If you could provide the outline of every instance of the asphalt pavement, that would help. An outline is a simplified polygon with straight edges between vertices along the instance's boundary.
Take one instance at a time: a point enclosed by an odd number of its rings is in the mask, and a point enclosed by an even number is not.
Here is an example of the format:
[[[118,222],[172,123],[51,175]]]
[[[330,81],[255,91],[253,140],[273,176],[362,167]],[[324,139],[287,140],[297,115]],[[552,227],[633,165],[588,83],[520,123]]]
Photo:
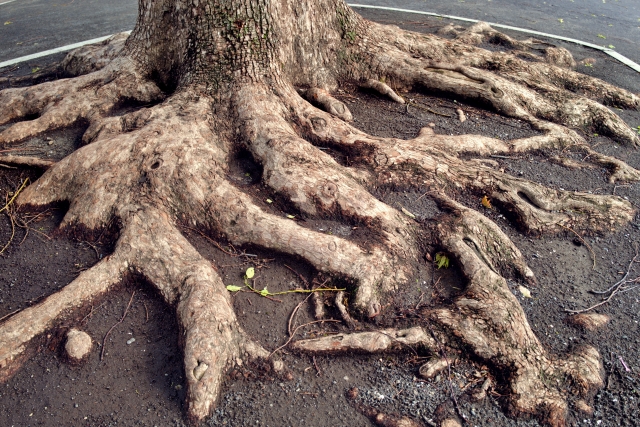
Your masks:
[[[351,0],[355,3],[402,8],[451,15],[509,25],[574,38],[606,47],[611,47],[636,63],[640,63],[640,0],[556,0],[552,1],[522,0]],[[135,24],[137,12],[137,0],[0,0],[0,62],[78,42],[132,29]]]

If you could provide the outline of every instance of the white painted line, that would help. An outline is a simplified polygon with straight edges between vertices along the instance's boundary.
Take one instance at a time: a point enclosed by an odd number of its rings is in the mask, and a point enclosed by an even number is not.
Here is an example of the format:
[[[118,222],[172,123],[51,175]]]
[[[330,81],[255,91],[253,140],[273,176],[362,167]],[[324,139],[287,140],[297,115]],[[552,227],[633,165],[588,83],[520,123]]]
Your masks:
[[[544,37],[564,41],[599,50],[603,52],[640,73],[640,65],[629,59],[612,49],[575,39],[532,30],[495,23],[487,22],[490,26]],[[478,20],[435,13],[389,7],[358,4],[349,4],[350,7],[391,11],[418,14],[474,23],[481,22]]]
[[[10,0],[0,3],[0,6],[17,1],[15,0]]]
[[[8,67],[9,66],[39,58],[58,53],[72,50],[86,45],[98,43],[108,39],[114,35],[109,35],[107,36],[101,37],[80,42],[68,45],[45,51],[21,57],[11,60],[0,62],[0,68]],[[126,33],[130,34],[131,31],[127,31]]]

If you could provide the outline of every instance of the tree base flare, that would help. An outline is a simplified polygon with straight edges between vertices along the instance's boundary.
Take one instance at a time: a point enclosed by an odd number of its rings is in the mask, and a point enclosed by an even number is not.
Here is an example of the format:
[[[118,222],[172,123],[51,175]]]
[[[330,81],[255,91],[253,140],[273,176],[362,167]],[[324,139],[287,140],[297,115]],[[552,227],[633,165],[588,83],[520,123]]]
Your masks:
[[[0,158],[48,170],[19,196],[19,205],[40,207],[61,201],[69,204],[61,226],[96,231],[120,223],[115,252],[54,295],[0,323],[0,380],[17,370],[32,340],[54,326],[64,313],[107,293],[128,274],[143,277],[176,309],[184,354],[188,417],[196,423],[210,415],[228,368],[247,359],[267,359],[270,353],[245,333],[237,321],[228,292],[217,272],[177,230],[183,224],[241,245],[252,245],[304,258],[319,272],[350,282],[349,303],[340,294],[336,303],[344,319],[376,317],[389,297],[410,285],[427,239],[454,257],[468,283],[449,305],[425,308],[422,322],[414,327],[342,334],[294,343],[294,350],[309,352],[381,352],[408,345],[438,354],[441,346],[455,346],[501,373],[512,414],[537,415],[556,427],[566,424],[567,388],[587,399],[602,383],[599,351],[587,346],[561,359],[546,350],[531,329],[520,304],[508,288],[504,277],[516,277],[525,284],[536,280],[517,247],[498,226],[482,214],[451,199],[456,190],[469,190],[487,195],[526,230],[540,234],[565,230],[607,232],[632,220],[634,207],[622,198],[550,189],[534,182],[510,176],[483,163],[464,159],[469,154],[484,156],[579,146],[588,153],[588,161],[612,169],[611,180],[639,180],[640,173],[622,161],[596,153],[575,128],[594,128],[632,146],[640,143],[637,134],[602,104],[638,109],[640,102],[635,95],[566,69],[574,63],[563,49],[548,49],[543,59],[531,57],[531,43],[504,38],[514,52],[489,52],[473,46],[486,38],[503,37],[484,24],[466,30],[446,29],[457,38],[452,41],[368,23],[337,0],[318,0],[299,10],[299,21],[275,24],[293,5],[285,1],[267,7],[265,27],[243,16],[220,28],[212,10],[194,1],[192,13],[219,30],[216,41],[199,33],[205,27],[200,20],[193,25],[205,46],[190,64],[177,50],[188,39],[169,40],[166,59],[141,41],[146,21],[164,15],[163,2],[142,2],[140,23],[126,44],[122,37],[71,55],[64,63],[76,77],[0,93],[0,142],[6,147],[42,133],[82,122],[88,125],[81,148],[55,164],[28,158]],[[529,123],[537,135],[508,141],[477,135],[439,135],[427,126],[412,140],[375,137],[355,128],[349,108],[331,94],[330,90],[343,83],[372,89],[399,103],[402,90],[417,88],[479,102],[500,113]],[[417,221],[407,210],[391,206],[371,195],[377,185],[416,187],[415,181],[429,184],[427,194],[444,212],[435,226]],[[291,213],[280,212],[229,179],[230,160],[239,152],[247,152],[260,167],[262,182],[289,203]],[[323,5],[342,12],[322,25],[328,33],[319,41],[312,36],[276,48],[261,31],[274,25],[273,32],[290,36],[318,17]],[[333,218],[370,233],[366,243],[309,229],[293,220]],[[376,414],[379,425],[411,425],[411,420]],[[341,64],[333,64],[324,53],[326,45],[340,54]],[[239,53],[224,63],[217,48]],[[585,94],[572,93],[564,88],[580,83]],[[243,44],[246,36],[255,41],[252,50]],[[322,149],[329,147],[342,155],[333,157]],[[156,21],[147,34],[160,29]],[[270,361],[278,371],[282,363]]]

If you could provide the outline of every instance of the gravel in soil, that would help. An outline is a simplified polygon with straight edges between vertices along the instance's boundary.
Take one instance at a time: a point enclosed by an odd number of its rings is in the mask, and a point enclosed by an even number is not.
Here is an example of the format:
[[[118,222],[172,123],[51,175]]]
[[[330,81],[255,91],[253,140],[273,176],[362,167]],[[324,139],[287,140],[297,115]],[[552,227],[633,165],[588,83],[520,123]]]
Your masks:
[[[94,304],[68,314],[64,321],[42,340],[37,352],[11,380],[0,386],[0,425],[183,426],[184,378],[174,313],[145,282],[132,280]],[[455,395],[462,412],[472,426],[536,426],[537,421],[506,418],[495,393],[476,403],[468,395],[493,375],[486,367],[462,361],[430,381],[417,378],[418,366],[430,356],[407,349],[404,353],[371,356],[315,357],[288,354],[286,349],[280,352],[291,374],[289,378],[276,377],[258,366],[244,366],[229,373],[222,397],[207,426],[322,426],[335,425],[368,426],[372,423],[354,407],[364,404],[380,411],[410,416],[426,425],[454,412],[450,396]],[[570,425],[637,426],[640,391],[640,290],[628,292],[595,310],[612,318],[608,325],[593,333],[569,324],[564,309],[586,308],[600,300],[590,290],[606,288],[620,279],[635,254],[634,245],[640,241],[640,218],[612,235],[584,237],[588,247],[569,232],[540,238],[520,234],[499,211],[482,208],[479,194],[463,193],[456,195],[458,201],[479,210],[492,219],[514,240],[538,278],[537,286],[531,288],[532,298],[525,298],[518,290],[520,283],[508,282],[521,302],[536,334],[553,353],[561,354],[584,343],[596,346],[602,355],[607,385],[594,397],[592,415],[571,411]],[[0,318],[33,304],[70,282],[81,271],[109,253],[109,246],[70,239],[55,231],[64,214],[64,206],[58,206],[34,220],[26,238],[24,229],[18,228],[15,239],[0,259]],[[436,112],[394,104],[371,93],[345,88],[344,96],[359,128],[378,136],[410,138],[430,122],[439,134],[475,133],[507,139],[530,135],[533,131],[524,123],[497,116],[462,102],[415,93],[404,95]],[[310,283],[317,273],[302,260],[253,248],[233,248],[188,229],[183,230],[194,246],[217,266],[225,284],[243,286],[245,269],[256,266],[254,288],[276,292],[303,286],[303,279]],[[558,188],[618,195],[640,205],[640,184],[609,185],[605,169],[572,170],[544,159],[552,152],[540,152],[494,160],[505,172]],[[288,316],[305,295],[287,294],[274,301],[244,290],[232,296],[237,315],[247,333],[271,351],[286,342]],[[376,196],[393,206],[407,208],[421,222],[433,221],[439,210],[420,187],[376,189]],[[399,307],[415,304],[418,295],[435,292],[445,299],[462,283],[456,265],[438,271],[427,265],[417,275],[417,288]],[[23,145],[57,160],[78,146],[81,127],[35,138]],[[64,335],[71,326],[85,331],[94,339],[94,349],[85,363],[74,367],[63,355]],[[285,212],[287,206],[264,201],[273,196],[261,190],[255,177],[261,172],[242,159],[231,173],[270,209]],[[592,133],[588,137],[597,150],[620,158],[640,169],[640,153]],[[387,19],[413,30],[435,31],[444,21],[367,11],[368,18]],[[38,174],[29,170],[0,168],[0,195],[15,191],[25,179],[35,180]],[[332,220],[308,220],[305,226],[350,238],[354,225]],[[638,80],[622,66],[599,56],[596,64],[608,64],[614,83],[628,87]],[[300,339],[343,328],[334,324],[308,326],[299,332]],[[9,241],[12,224],[5,215],[0,220],[0,243]],[[309,305],[298,312],[297,325],[313,320]],[[623,118],[634,127],[640,124],[639,112],[624,112]],[[105,342],[104,359],[99,359],[105,334],[127,311],[125,319],[114,328]],[[455,108],[462,108],[469,119],[462,125],[455,116]],[[344,394],[355,386],[359,390],[354,401]],[[403,312],[390,310],[386,321]],[[597,73],[600,67],[585,67],[584,71]],[[441,277],[441,289],[431,287]],[[638,265],[631,274],[640,275]],[[570,154],[581,161],[580,153]]]

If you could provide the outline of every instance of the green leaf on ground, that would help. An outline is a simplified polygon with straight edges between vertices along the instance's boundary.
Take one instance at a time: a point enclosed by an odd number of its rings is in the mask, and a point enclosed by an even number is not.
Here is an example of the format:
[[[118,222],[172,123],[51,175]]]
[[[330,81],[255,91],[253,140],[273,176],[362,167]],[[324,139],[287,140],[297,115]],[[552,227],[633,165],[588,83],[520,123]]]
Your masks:
[[[443,268],[448,268],[450,263],[449,259],[445,254],[441,253],[437,253],[435,257],[435,262],[438,268],[439,269],[445,267]]]
[[[252,279],[255,275],[255,271],[254,267],[248,267],[245,273],[246,278],[248,279]]]
[[[238,286],[232,285],[227,285],[226,288],[228,291],[233,292],[237,292],[241,290],[242,288]]]
[[[606,39],[606,36],[602,35],[603,34],[598,34],[597,37],[604,39]]]
[[[261,296],[265,297],[269,295],[269,290],[268,292],[267,287],[266,287],[259,292]]]

